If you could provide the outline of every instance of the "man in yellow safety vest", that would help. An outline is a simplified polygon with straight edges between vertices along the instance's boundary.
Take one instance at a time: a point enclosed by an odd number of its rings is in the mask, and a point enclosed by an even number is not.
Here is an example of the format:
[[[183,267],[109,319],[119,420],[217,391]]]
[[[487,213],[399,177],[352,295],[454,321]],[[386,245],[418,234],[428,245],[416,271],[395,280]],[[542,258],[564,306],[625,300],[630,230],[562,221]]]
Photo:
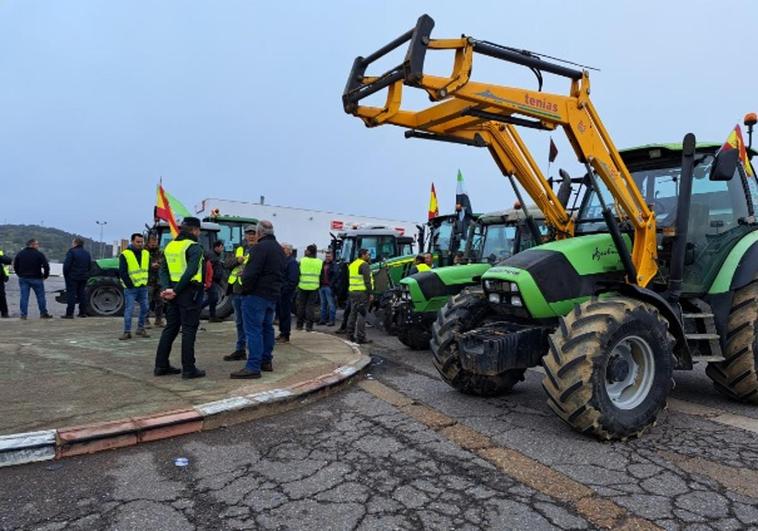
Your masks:
[[[312,331],[315,318],[316,307],[319,300],[319,296],[320,278],[323,266],[322,260],[316,258],[317,248],[314,243],[306,247],[305,256],[301,259],[299,267],[300,271],[297,300],[297,317],[296,330],[303,330],[304,323],[306,331]]]
[[[136,336],[149,337],[145,330],[145,323],[149,312],[148,293],[148,279],[150,264],[150,254],[144,247],[144,236],[139,233],[133,233],[130,244],[121,254],[119,258],[119,275],[124,288],[124,328],[123,335],[119,337],[120,341],[131,339],[132,315],[136,301],[140,308],[137,326]]]
[[[203,281],[203,265],[204,254],[202,246],[198,242],[201,224],[199,219],[194,217],[185,217],[182,222],[179,235],[164,248],[164,260],[160,269],[161,296],[167,302],[165,310],[166,323],[157,348],[154,372],[154,376],[161,376],[182,373],[182,377],[186,379],[205,377],[205,371],[196,368],[194,346],[199,322],[204,290]],[[168,362],[173,342],[181,330],[182,336],[181,355],[182,369],[172,367]]]
[[[234,316],[236,327],[236,341],[235,350],[230,354],[223,357],[224,361],[247,360],[246,347],[246,337],[242,314],[242,274],[248,261],[251,250],[257,241],[256,225],[249,225],[244,228],[245,236],[245,244],[237,247],[233,256],[228,260],[226,265],[230,270],[230,274],[228,278],[228,286],[232,290],[231,299],[234,312]]]
[[[350,312],[347,325],[347,335],[350,340],[360,344],[371,343],[366,337],[365,330],[365,320],[368,309],[373,297],[373,279],[370,266],[370,254],[368,250],[363,248],[358,251],[358,256],[348,267],[348,287],[350,307]]]

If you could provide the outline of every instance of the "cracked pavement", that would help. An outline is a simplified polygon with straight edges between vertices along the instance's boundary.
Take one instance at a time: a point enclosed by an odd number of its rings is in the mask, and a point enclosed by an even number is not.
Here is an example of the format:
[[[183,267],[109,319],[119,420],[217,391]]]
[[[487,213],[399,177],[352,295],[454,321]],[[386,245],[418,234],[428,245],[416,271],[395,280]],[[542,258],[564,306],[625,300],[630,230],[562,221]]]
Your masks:
[[[0,529],[414,529],[418,528],[579,529],[610,526],[609,513],[626,528],[705,529],[743,529],[758,526],[758,451],[751,426],[758,426],[758,411],[726,401],[715,393],[701,370],[679,376],[673,396],[687,408],[672,407],[640,441],[604,444],[570,431],[549,411],[539,383],[542,375],[532,370],[509,397],[482,399],[457,394],[437,378],[428,351],[415,352],[402,348],[396,339],[372,332],[374,363],[367,381],[314,404],[270,418],[129,449],[0,470]],[[748,429],[713,421],[713,410],[738,415]],[[186,469],[174,466],[175,457],[187,457],[191,463]]]

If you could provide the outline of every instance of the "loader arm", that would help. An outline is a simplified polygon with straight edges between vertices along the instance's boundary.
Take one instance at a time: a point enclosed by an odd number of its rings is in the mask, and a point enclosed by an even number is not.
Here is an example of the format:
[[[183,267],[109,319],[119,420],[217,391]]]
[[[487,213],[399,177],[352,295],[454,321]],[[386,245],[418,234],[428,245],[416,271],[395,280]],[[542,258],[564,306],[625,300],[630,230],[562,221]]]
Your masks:
[[[614,199],[616,213],[622,221],[630,224],[634,232],[631,255],[620,237],[615,238],[620,256],[627,257],[627,281],[645,287],[657,273],[656,230],[654,213],[646,203],[620,156],[590,99],[589,73],[546,61],[530,52],[509,48],[463,36],[459,39],[430,39],[434,23],[430,16],[422,15],[415,27],[368,57],[355,59],[343,96],[343,105],[346,112],[362,119],[368,127],[390,124],[407,128],[406,136],[446,141],[488,148],[503,173],[514,176],[545,215],[546,222],[563,235],[573,235],[573,221],[554,193],[515,128],[522,127],[549,130],[562,127],[578,159],[599,176]],[[475,53],[522,65],[540,73],[546,72],[571,79],[569,96],[471,81],[470,76]],[[448,77],[428,75],[422,71],[427,50],[455,50],[452,74]],[[406,43],[410,43],[403,63],[380,76],[365,76],[366,68],[373,62]],[[423,89],[435,104],[418,111],[402,110],[402,95],[405,86]],[[384,107],[360,105],[361,99],[387,88],[387,95]],[[609,220],[611,232],[618,231],[613,220]]]

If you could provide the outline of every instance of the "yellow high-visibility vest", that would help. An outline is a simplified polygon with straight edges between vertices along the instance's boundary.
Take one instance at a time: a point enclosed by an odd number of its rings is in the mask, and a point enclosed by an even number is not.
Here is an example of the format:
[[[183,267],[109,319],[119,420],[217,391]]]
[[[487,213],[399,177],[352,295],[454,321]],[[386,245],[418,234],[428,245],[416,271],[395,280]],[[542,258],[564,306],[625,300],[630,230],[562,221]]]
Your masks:
[[[303,257],[300,262],[299,266],[300,272],[300,278],[298,288],[304,291],[313,291],[319,289],[321,271],[323,267],[323,263],[321,259],[308,257]]]
[[[363,275],[359,271],[360,267],[367,262],[358,257],[348,266],[349,280],[349,292],[361,292],[366,291],[366,287]],[[371,274],[371,287],[373,291],[374,283],[373,274]]]
[[[164,255],[168,269],[171,282],[179,282],[184,273],[187,268],[187,264],[186,253],[190,246],[199,244],[189,239],[179,240],[181,241],[174,240],[169,243],[164,250]],[[203,257],[201,252],[197,273],[190,279],[193,282],[202,283],[203,263]]]
[[[10,277],[10,270],[8,266],[7,265],[3,265],[2,267],[5,273],[6,278],[7,277]],[[1,249],[0,252],[0,256],[4,256],[4,253]]]
[[[432,268],[425,263],[421,263],[416,265],[416,268],[418,272],[424,272],[431,271]]]
[[[132,283],[135,288],[146,286],[148,281],[150,262],[150,255],[148,251],[143,248],[140,252],[140,258],[139,263],[133,249],[126,249],[121,253],[124,257],[127,265],[127,272]]]
[[[242,284],[242,273],[248,261],[249,257],[249,247],[244,247],[241,245],[236,249],[235,254],[235,258],[243,257],[243,262],[235,266],[232,270],[228,278],[228,284],[233,285],[236,283]]]

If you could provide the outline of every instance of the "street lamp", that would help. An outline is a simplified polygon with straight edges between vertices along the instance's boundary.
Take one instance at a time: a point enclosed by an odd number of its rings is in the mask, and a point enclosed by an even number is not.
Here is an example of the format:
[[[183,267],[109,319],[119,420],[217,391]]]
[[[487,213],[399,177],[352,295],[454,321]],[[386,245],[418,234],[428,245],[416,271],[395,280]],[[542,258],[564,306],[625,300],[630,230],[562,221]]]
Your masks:
[[[105,246],[103,240],[103,236],[104,226],[109,222],[105,221],[96,221],[96,224],[100,226],[100,258],[104,258],[104,248]]]

